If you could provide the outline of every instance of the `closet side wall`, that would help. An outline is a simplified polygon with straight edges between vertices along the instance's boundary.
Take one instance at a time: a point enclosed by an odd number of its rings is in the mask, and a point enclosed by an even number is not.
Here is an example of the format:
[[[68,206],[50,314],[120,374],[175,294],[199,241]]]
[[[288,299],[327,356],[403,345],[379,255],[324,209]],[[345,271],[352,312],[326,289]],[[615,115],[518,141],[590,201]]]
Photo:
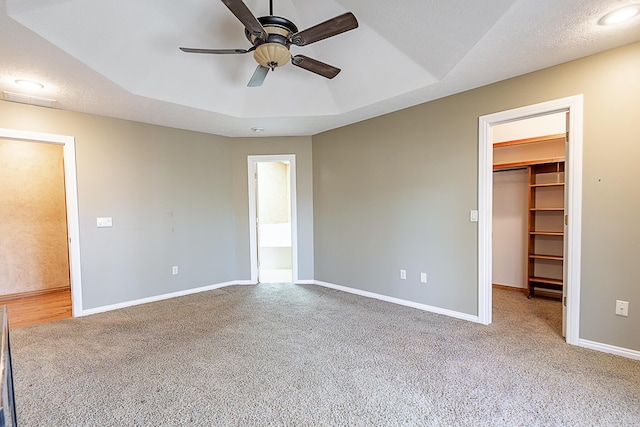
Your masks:
[[[526,169],[514,169],[516,170],[495,171],[493,177],[493,284],[527,289],[526,274],[527,240],[526,241],[527,225],[528,195],[528,174]]]

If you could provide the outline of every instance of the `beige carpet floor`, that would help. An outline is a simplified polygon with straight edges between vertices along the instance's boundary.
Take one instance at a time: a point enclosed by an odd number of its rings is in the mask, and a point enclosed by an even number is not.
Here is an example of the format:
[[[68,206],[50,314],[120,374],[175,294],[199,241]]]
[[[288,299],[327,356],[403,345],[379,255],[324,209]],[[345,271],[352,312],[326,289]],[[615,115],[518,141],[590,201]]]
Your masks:
[[[21,426],[439,426],[640,426],[640,362],[567,345],[560,335],[560,302],[536,298],[529,300],[517,291],[494,291],[494,324],[485,326],[311,285],[276,284],[252,286],[237,286],[80,318],[70,319],[11,331],[18,418]]]

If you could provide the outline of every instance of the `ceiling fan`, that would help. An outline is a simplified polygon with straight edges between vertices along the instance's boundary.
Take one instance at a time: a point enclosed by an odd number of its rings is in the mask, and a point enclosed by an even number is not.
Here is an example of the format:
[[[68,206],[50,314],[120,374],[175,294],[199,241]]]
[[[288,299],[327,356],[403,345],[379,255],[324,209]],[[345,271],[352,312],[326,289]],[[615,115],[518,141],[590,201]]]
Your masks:
[[[269,70],[285,65],[290,60],[292,64],[296,66],[330,79],[334,78],[341,70],[328,64],[303,55],[292,56],[290,52],[290,45],[303,46],[340,34],[358,27],[358,23],[354,15],[350,11],[302,31],[298,31],[296,25],[288,19],[273,15],[273,0],[270,0],[270,15],[256,18],[242,0],[221,0],[227,7],[240,21],[244,25],[246,38],[252,43],[252,47],[248,49],[204,49],[180,47],[182,51],[190,53],[221,54],[245,54],[254,51],[254,58],[259,64],[248,84],[249,87],[261,86]]]

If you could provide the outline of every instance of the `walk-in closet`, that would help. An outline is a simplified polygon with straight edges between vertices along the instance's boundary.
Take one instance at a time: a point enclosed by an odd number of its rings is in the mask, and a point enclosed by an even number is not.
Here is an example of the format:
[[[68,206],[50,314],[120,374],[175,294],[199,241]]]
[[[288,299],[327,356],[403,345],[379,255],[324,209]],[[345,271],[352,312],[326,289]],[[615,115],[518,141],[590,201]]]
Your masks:
[[[563,288],[565,245],[565,179],[566,117],[564,112],[550,115],[494,126],[493,220],[493,282],[494,286],[520,291],[529,298],[540,296],[561,299]]]

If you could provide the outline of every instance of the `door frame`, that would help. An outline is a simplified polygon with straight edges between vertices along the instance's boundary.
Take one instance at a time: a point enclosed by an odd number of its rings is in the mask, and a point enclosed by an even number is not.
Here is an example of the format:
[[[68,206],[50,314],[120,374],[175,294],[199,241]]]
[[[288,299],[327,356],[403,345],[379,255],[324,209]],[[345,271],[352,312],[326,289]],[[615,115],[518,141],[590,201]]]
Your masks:
[[[81,269],[80,256],[78,203],[75,146],[75,138],[70,136],[0,128],[0,138],[5,139],[51,144],[63,145],[63,152],[65,187],[66,211],[67,218],[69,262],[70,274],[70,282],[72,302],[72,313],[74,317],[82,316],[83,311],[82,300]]]
[[[257,223],[257,195],[254,172],[256,163],[267,162],[289,162],[290,168],[290,175],[289,179],[290,191],[291,231],[292,273],[292,282],[296,283],[298,279],[297,221],[296,158],[296,154],[285,154],[281,155],[249,155],[247,158],[248,182],[250,242],[250,255],[251,283],[258,283],[258,252],[256,227]]]
[[[479,117],[478,139],[479,151],[478,176],[478,208],[479,212],[478,233],[478,318],[480,323],[488,325],[492,322],[492,223],[493,181],[493,126],[499,124],[560,112],[569,112],[568,129],[569,141],[566,152],[565,169],[567,212],[567,257],[565,261],[566,277],[566,342],[578,346],[579,336],[580,303],[581,245],[582,191],[583,106],[583,94],[550,101],[486,115]]]

